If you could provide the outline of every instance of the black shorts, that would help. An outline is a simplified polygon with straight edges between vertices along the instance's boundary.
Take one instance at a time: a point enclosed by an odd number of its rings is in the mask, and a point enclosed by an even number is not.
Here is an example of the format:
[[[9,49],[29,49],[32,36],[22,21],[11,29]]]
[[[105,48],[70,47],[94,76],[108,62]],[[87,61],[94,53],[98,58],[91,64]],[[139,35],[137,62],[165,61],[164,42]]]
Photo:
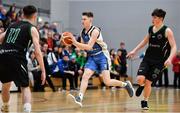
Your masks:
[[[14,81],[14,83],[15,83],[17,87],[28,87],[29,85],[29,80],[27,66],[27,62],[22,60],[20,60],[11,55],[8,55],[0,54],[0,80],[2,83],[6,83],[9,82]]]
[[[140,65],[138,71],[137,76],[141,75],[145,76],[145,78],[151,81],[157,81],[160,77],[161,79],[162,74],[162,70],[164,66],[164,63],[162,62],[149,60],[147,59],[143,59],[143,60]]]

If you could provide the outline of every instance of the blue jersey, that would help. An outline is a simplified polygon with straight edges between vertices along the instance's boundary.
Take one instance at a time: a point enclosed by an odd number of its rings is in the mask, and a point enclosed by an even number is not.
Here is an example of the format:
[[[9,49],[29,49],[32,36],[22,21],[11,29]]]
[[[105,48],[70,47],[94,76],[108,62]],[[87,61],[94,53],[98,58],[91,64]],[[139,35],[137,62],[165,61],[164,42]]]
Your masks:
[[[100,73],[104,70],[108,70],[111,68],[109,68],[111,64],[111,63],[108,50],[107,51],[107,46],[105,42],[104,43],[103,39],[100,29],[94,26],[90,26],[92,27],[86,32],[85,33],[85,29],[83,29],[81,35],[81,39],[83,43],[88,44],[89,41],[91,37],[93,30],[95,29],[99,30],[99,34],[95,43],[92,48],[92,50],[87,50],[88,58],[88,60],[85,66],[85,68],[88,68],[94,71],[96,71]]]
[[[92,27],[88,30],[90,31],[85,32],[85,29],[83,29],[81,34],[82,40],[85,44],[89,44],[88,43],[91,37],[91,35],[94,29],[98,29],[99,30],[99,34],[97,38],[97,41],[95,43],[92,48],[94,48],[92,50],[88,50],[87,53],[89,56],[100,53],[100,52],[105,51],[107,50],[107,46],[105,42],[103,40],[102,35],[99,28],[98,28],[94,26],[90,26]]]

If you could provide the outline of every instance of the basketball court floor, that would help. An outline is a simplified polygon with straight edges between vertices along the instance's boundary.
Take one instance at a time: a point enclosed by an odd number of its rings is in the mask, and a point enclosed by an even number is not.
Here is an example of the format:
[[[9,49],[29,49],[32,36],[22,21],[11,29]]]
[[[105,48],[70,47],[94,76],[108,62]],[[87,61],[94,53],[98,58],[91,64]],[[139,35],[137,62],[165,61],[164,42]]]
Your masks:
[[[135,97],[131,98],[127,95],[127,91],[122,88],[117,90],[113,91],[110,89],[103,90],[101,89],[91,89],[87,90],[83,103],[83,107],[81,108],[78,107],[70,101],[69,100],[67,96],[68,92],[50,92],[52,91],[44,92],[33,92],[32,95],[32,112],[35,113],[66,113],[64,112],[71,113],[79,113],[96,112],[107,113],[113,112],[134,113],[150,113],[161,112],[167,113],[180,112],[180,89],[166,88],[152,88],[152,94],[149,100],[149,105],[150,109],[148,110],[141,110],[140,106],[140,102],[142,98],[142,96],[138,98],[138,97],[133,96]],[[20,93],[14,93],[11,93],[10,110],[10,112],[22,112],[22,102]],[[70,92],[74,94],[76,93],[74,92]]]

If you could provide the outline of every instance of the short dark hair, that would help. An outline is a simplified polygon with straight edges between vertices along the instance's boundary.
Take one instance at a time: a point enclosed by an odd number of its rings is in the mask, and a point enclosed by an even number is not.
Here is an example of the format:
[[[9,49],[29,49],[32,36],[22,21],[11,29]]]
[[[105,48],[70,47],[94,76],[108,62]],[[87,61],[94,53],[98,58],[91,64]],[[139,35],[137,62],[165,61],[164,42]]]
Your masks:
[[[83,11],[82,16],[85,16],[93,18],[93,13],[91,12],[84,12]]]
[[[151,15],[154,16],[160,17],[164,19],[166,14],[166,13],[163,9],[159,9],[158,8],[154,9],[154,10]]]
[[[28,18],[32,16],[33,14],[37,12],[37,11],[36,7],[32,5],[27,5],[29,6],[25,6],[23,9],[23,12],[24,16],[28,17]]]
[[[124,42],[120,42],[120,45],[125,45],[125,43]]]

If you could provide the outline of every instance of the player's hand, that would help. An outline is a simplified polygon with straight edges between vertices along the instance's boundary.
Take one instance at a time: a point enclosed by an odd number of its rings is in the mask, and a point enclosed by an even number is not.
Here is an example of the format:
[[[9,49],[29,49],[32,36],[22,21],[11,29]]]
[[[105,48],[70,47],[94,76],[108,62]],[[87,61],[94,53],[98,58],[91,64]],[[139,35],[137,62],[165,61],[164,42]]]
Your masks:
[[[74,36],[72,37],[71,37],[73,44],[77,42],[76,38]]]
[[[41,81],[42,81],[41,85],[44,85],[46,81],[46,74],[47,73],[43,72],[41,74]]]
[[[70,32],[69,37],[71,37],[73,44],[76,42],[77,42],[75,37],[74,37],[72,33],[71,34]]]
[[[172,64],[171,61],[172,60],[168,58],[164,63],[164,66],[168,67],[169,66]]]
[[[127,58],[131,59],[135,56],[136,52],[134,51],[129,52],[126,56]]]

